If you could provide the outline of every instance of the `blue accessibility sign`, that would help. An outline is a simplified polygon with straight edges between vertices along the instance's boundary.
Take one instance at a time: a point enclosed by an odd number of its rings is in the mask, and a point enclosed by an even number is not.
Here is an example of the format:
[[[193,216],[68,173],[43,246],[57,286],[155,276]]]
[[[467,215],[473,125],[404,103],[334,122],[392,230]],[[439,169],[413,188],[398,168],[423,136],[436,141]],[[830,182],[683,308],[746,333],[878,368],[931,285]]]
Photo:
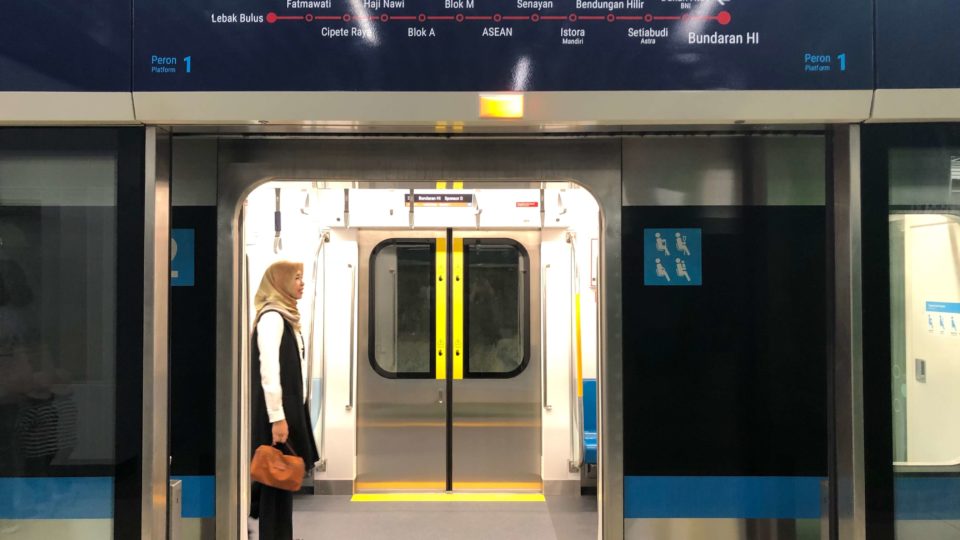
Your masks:
[[[195,261],[195,229],[171,229],[171,244],[170,248],[171,258],[170,270],[171,274],[171,285],[175,287],[180,286],[194,287]]]
[[[678,229],[644,229],[644,284],[648,286],[702,286],[702,251],[701,228],[680,228]]]

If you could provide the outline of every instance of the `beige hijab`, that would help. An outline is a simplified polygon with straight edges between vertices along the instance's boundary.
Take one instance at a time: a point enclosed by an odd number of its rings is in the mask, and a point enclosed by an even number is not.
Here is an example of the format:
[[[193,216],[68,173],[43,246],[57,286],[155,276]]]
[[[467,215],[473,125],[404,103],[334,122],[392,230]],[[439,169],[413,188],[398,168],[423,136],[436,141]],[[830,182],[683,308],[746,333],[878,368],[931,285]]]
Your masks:
[[[296,273],[303,272],[303,263],[288,261],[277,261],[270,266],[264,274],[254,300],[255,307],[257,311],[255,324],[266,311],[277,311],[285,320],[291,324],[296,332],[300,332],[300,315],[298,309],[294,282]]]

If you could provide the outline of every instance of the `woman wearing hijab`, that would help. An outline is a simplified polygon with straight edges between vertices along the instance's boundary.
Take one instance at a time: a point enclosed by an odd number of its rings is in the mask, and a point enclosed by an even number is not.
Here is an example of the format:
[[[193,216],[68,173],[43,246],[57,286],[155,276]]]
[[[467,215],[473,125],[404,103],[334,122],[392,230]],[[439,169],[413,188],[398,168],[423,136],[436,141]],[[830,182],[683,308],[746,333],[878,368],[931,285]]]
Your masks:
[[[309,412],[306,400],[307,368],[297,302],[303,295],[304,288],[302,263],[279,261],[272,264],[264,274],[255,298],[255,305],[257,312],[252,340],[252,394],[253,398],[252,427],[252,444],[254,449],[261,445],[290,445],[296,454],[302,458],[309,471],[319,458],[309,419]],[[259,536],[261,540],[292,540],[293,493],[253,482],[250,517],[259,520]]]

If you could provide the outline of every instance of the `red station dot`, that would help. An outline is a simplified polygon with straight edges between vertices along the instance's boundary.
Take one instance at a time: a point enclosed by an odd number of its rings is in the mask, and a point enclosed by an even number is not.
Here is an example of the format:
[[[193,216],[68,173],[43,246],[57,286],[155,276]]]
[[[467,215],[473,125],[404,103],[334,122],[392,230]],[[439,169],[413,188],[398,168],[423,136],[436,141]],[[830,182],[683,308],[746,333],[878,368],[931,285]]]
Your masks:
[[[616,16],[613,14],[611,13],[606,16],[607,23],[608,22],[612,23],[616,21]]]
[[[576,22],[577,20],[577,16],[575,13],[571,13],[568,17],[568,20],[571,22]]]
[[[493,15],[493,21],[498,23],[501,22],[502,18],[502,15],[498,13]]]
[[[267,22],[271,24],[276,23],[278,19],[278,18],[277,14],[273,12],[269,12],[266,17]]]
[[[723,25],[727,25],[731,22],[732,18],[731,14],[727,11],[721,11],[717,16],[717,20],[719,24]]]
[[[539,13],[535,13],[531,15],[531,21],[537,23],[535,22],[539,22],[541,20],[541,16]]]
[[[305,21],[307,22],[311,22],[314,20],[314,16],[313,15],[308,13],[308,14],[305,15]]]
[[[389,20],[389,14],[384,13],[379,16],[381,22],[388,22]]]
[[[653,15],[648,13],[644,15],[644,21],[648,23],[653,22],[654,18]]]
[[[455,20],[458,22],[464,22],[465,18],[465,17],[463,14],[459,13],[455,16]]]
[[[350,22],[352,18],[350,14],[348,13],[347,13],[342,16],[342,20],[345,22]]]

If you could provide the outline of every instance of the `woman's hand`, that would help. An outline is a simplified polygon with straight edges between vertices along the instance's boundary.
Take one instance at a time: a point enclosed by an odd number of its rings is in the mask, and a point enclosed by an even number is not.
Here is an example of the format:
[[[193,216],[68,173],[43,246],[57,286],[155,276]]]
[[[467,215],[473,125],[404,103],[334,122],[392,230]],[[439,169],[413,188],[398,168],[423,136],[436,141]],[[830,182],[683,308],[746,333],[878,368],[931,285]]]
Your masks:
[[[289,434],[288,425],[285,419],[272,423],[272,429],[273,445],[287,443]]]

